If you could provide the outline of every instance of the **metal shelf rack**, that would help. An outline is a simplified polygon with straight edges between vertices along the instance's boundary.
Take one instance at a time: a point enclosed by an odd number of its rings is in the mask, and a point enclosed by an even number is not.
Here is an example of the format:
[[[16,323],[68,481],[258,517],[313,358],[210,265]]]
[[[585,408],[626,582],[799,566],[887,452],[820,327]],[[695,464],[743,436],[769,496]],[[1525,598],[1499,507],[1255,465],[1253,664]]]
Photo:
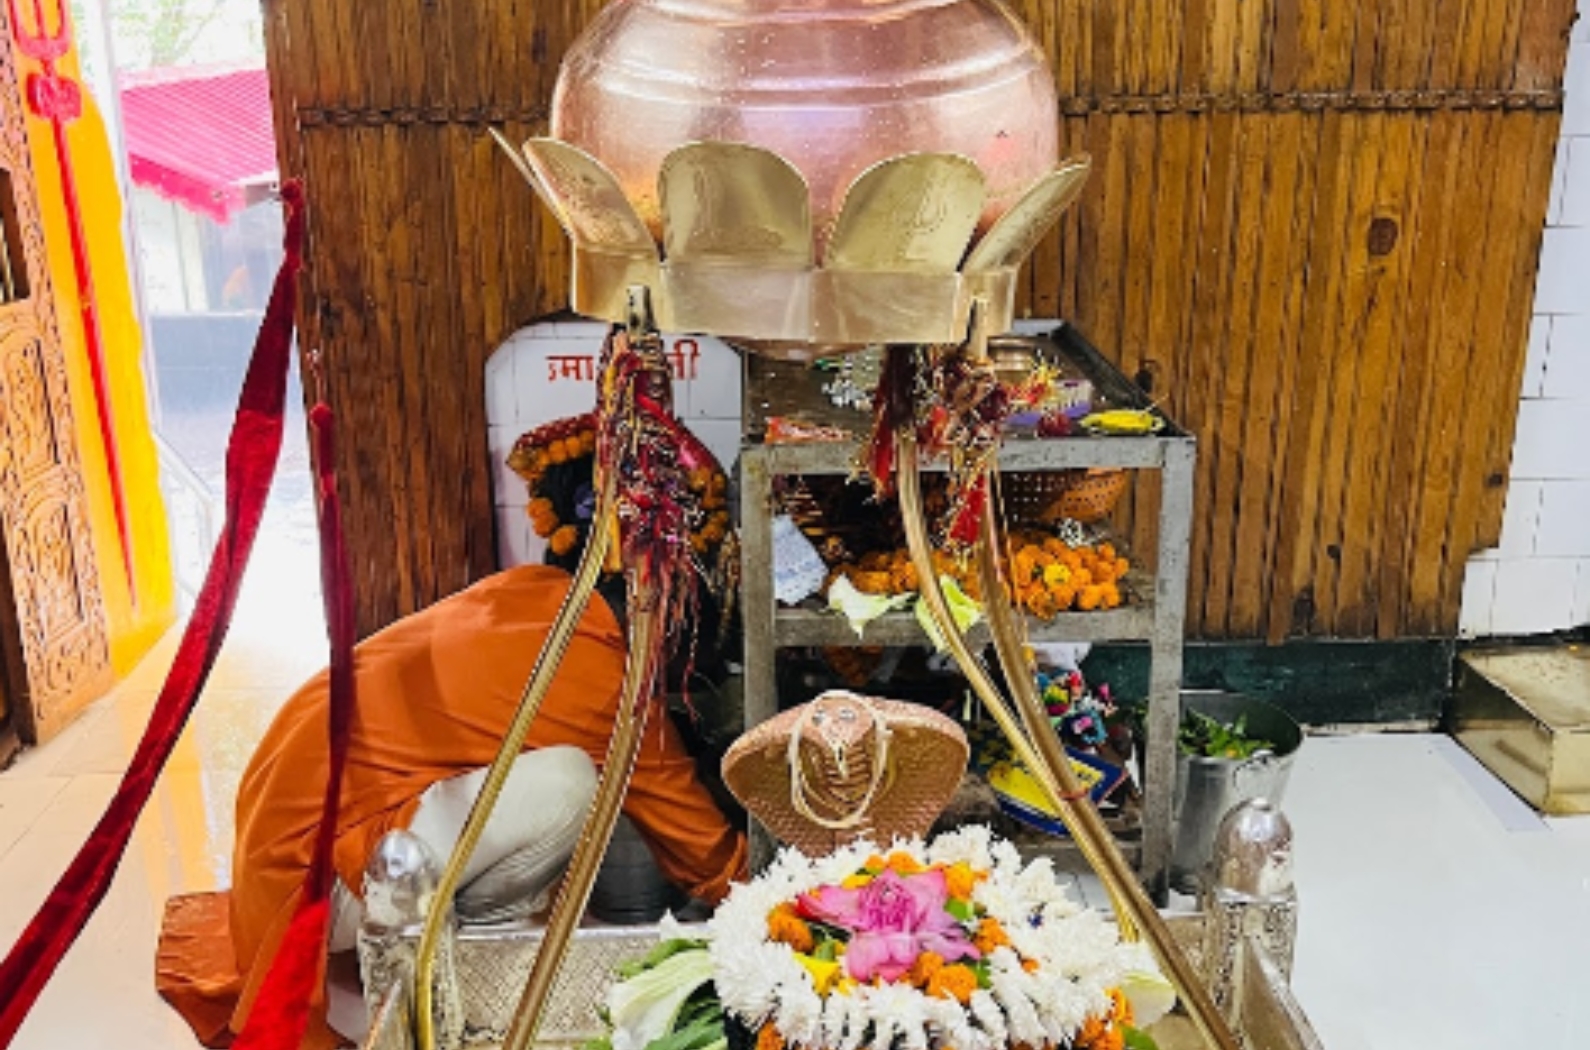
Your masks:
[[[998,456],[1003,471],[1041,471],[1109,467],[1160,470],[1162,479],[1156,535],[1156,569],[1151,581],[1139,580],[1131,603],[1111,611],[1065,612],[1051,621],[1030,621],[1033,641],[1146,641],[1150,651],[1148,742],[1143,758],[1144,796],[1141,843],[1128,846],[1146,886],[1156,897],[1164,894],[1173,839],[1172,809],[1195,458],[1195,439],[1167,419],[1157,433],[1139,436],[1086,436],[1046,439],[1018,430],[1008,433]],[[860,438],[868,426],[865,414],[835,407],[822,392],[820,376],[804,366],[746,354],[740,478],[741,538],[743,555],[742,610],[745,639],[745,721],[751,726],[777,713],[776,655],[779,648],[811,646],[922,645],[926,640],[911,613],[893,613],[878,619],[859,640],[842,618],[809,608],[780,608],[774,600],[772,536],[773,480],[782,475],[849,475],[855,461],[856,443],[768,444],[761,441],[770,417],[784,416],[845,430]],[[1072,327],[1063,325],[1038,339],[1041,352],[1077,367],[1093,385],[1096,397],[1116,408],[1149,408],[1148,397],[1111,365]],[[972,642],[986,644],[988,634],[974,631]]]

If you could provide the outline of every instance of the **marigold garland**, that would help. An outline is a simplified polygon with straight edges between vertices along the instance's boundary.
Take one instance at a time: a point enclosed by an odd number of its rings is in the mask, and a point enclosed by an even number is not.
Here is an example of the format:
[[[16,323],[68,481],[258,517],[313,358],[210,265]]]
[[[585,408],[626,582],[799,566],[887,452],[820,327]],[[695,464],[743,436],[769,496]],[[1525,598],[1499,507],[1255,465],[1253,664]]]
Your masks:
[[[590,523],[561,520],[555,502],[544,493],[550,470],[594,459],[597,441],[594,412],[555,421],[521,435],[507,459],[508,465],[524,480],[531,495],[525,509],[536,536],[547,541],[554,555],[565,556],[576,550]],[[715,464],[694,466],[687,474],[687,488],[697,497],[704,514],[688,535],[693,553],[701,557],[723,544],[731,529],[727,497],[729,479]]]

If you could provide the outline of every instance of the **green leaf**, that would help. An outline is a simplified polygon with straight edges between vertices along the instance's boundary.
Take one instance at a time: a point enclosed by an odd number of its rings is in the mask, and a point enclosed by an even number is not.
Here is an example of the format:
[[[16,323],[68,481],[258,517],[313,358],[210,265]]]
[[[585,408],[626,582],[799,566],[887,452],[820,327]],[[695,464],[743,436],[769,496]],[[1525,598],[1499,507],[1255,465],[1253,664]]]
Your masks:
[[[986,961],[980,960],[971,964],[971,968],[977,980],[978,989],[987,989],[991,987],[991,971]]]
[[[1157,1042],[1144,1031],[1128,1026],[1122,1026],[1123,1044],[1125,1050],[1158,1050]]]
[[[722,1005],[712,984],[708,983],[699,987],[685,1003],[673,1025],[676,1030],[703,1023],[721,1024],[723,1017]]]
[[[811,954],[813,958],[821,961],[830,962],[836,961],[838,957],[838,941],[832,938],[825,937],[818,940]]]
[[[678,1029],[671,1033],[648,1043],[645,1050],[702,1050],[725,1039],[723,1025],[719,1023],[700,1023]]]
[[[673,956],[687,951],[704,949],[707,945],[707,941],[696,939],[673,939],[660,942],[646,955],[638,959],[633,959],[619,965],[615,972],[620,980],[628,980],[656,967]]]
[[[976,917],[975,907],[970,901],[951,899],[945,903],[945,910],[953,917],[959,921],[967,923],[974,921]]]

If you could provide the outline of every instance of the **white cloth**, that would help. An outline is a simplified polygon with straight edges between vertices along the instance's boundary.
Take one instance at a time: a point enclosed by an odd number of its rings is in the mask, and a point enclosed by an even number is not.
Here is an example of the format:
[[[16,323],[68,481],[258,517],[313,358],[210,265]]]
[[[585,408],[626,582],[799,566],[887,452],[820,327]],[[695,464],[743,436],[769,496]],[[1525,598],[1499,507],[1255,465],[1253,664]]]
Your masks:
[[[558,880],[573,851],[596,789],[597,771],[587,755],[577,747],[557,746],[524,753],[515,761],[460,882],[454,908],[464,923],[501,922],[529,916],[544,906],[547,893]],[[426,844],[440,865],[450,855],[487,774],[485,768],[433,784],[423,795],[408,830]],[[333,888],[329,951],[336,953],[355,949],[362,912],[361,902],[339,878]],[[358,1040],[369,1024],[360,991],[328,983],[328,1022],[343,1036]]]
[[[597,772],[589,757],[576,747],[557,746],[524,753],[514,762],[497,802],[462,876],[455,906],[464,922],[489,922],[529,913],[556,879],[572,853],[596,788]],[[451,853],[487,774],[484,768],[433,784],[422,796],[408,830],[424,843],[441,864]],[[340,880],[334,888],[331,952],[354,949],[360,918],[360,902]]]

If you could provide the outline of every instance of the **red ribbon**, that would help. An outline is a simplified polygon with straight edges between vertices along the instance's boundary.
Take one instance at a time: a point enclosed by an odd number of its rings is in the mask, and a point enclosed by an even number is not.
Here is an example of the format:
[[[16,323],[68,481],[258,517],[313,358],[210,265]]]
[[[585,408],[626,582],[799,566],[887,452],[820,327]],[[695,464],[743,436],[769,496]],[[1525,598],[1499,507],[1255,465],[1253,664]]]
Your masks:
[[[9,1046],[51,976],[105,896],[135,825],[211,671],[227,632],[277,464],[284,428],[284,405],[296,303],[296,275],[300,268],[303,235],[302,192],[297,182],[287,182],[280,191],[287,208],[284,256],[251,357],[226,453],[225,521],[203,586],[148,725],[116,793],[79,852],[0,966],[0,1050]],[[332,620],[333,637],[348,626],[340,611]],[[327,805],[335,807],[335,791],[331,791]],[[335,595],[327,588],[328,609]]]

